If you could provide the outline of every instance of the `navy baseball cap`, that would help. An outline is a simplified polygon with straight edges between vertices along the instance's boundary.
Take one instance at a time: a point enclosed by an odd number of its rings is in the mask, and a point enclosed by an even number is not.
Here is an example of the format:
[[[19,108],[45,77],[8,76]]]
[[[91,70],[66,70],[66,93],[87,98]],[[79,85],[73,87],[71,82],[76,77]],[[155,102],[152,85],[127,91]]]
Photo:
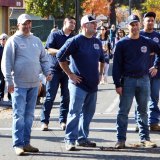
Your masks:
[[[140,20],[138,16],[133,14],[129,16],[127,20],[128,24],[131,24],[133,22],[140,22]]]
[[[156,18],[156,14],[153,12],[148,12],[146,13],[145,13],[143,18],[150,17],[154,17],[154,20]]]

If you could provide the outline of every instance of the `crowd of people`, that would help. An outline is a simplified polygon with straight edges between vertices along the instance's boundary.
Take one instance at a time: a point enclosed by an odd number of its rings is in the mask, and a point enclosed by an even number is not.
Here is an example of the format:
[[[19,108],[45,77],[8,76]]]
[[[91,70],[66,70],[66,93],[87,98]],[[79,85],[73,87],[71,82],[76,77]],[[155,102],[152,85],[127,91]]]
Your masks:
[[[128,116],[134,97],[136,101],[135,112],[135,122],[139,132],[140,142],[138,145],[149,148],[157,147],[156,143],[150,141],[149,129],[153,131],[160,131],[159,120],[160,114],[160,110],[158,106],[159,99],[160,79],[160,73],[159,69],[160,63],[160,34],[154,30],[154,24],[156,16],[155,12],[149,12],[144,15],[143,20],[144,29],[140,31],[140,20],[138,16],[133,14],[128,17],[128,36],[122,28],[116,29],[116,25],[111,25],[110,30],[103,24],[97,28],[98,21],[91,15],[86,15],[81,18],[81,32],[76,35],[72,34],[75,28],[76,22],[74,17],[69,16],[64,19],[62,30],[55,26],[48,36],[45,49],[40,39],[31,33],[32,23],[31,17],[27,14],[23,14],[18,17],[17,22],[18,29],[15,34],[9,38],[6,34],[0,34],[0,58],[1,62],[0,81],[0,100],[2,101],[4,97],[5,84],[9,92],[8,99],[12,100],[13,117],[12,134],[13,145],[16,155],[20,156],[27,152],[39,152],[38,148],[34,147],[30,144],[32,123],[34,119],[34,112],[37,100],[38,92],[40,84],[39,76],[42,72],[46,78],[46,90],[45,99],[41,111],[41,131],[48,131],[51,111],[59,86],[61,90],[61,100],[59,108],[59,122],[61,129],[65,131],[64,141],[66,150],[69,151],[75,150],[77,146],[88,147],[96,147],[96,143],[89,140],[89,127],[96,109],[97,93],[99,84],[107,84],[108,71],[110,60],[113,59],[113,70],[112,74],[117,94],[119,94],[120,100],[119,105],[119,109],[117,117],[117,141],[114,148],[121,149],[125,148],[126,136],[128,121]]]

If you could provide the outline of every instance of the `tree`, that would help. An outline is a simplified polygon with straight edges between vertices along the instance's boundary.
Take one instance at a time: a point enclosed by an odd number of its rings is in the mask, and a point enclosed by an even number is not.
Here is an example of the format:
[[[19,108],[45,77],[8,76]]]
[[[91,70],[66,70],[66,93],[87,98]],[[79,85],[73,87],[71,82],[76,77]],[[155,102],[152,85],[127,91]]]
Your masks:
[[[146,0],[145,4],[144,2],[143,5],[144,6],[143,11],[144,13],[150,11],[154,11],[156,14],[156,18],[157,22],[160,22],[160,9],[159,11],[160,5],[160,0]]]
[[[108,16],[110,13],[110,4],[111,4],[113,0],[85,0],[82,4],[82,8],[84,9],[84,13],[87,14],[91,14],[96,16],[102,14],[106,16]]]
[[[50,15],[56,18],[63,18],[67,15],[75,16],[75,1],[71,0],[25,0],[26,7],[26,11],[27,13],[31,13],[42,17],[48,18]],[[80,14],[82,11],[82,9],[80,9]],[[82,1],[84,0],[80,0],[80,4]]]

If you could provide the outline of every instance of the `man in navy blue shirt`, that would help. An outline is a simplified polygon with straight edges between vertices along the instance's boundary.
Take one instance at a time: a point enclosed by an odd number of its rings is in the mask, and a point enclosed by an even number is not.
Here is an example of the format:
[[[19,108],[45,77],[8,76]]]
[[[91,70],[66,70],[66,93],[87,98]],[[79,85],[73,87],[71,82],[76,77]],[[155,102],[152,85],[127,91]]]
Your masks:
[[[75,142],[78,146],[89,147],[96,147],[96,143],[92,142],[88,140],[89,130],[89,126],[93,116],[95,112],[97,96],[97,91],[99,82],[101,78],[103,72],[104,62],[104,58],[101,41],[92,36],[96,33],[97,21],[91,15],[87,15],[81,18],[81,23],[82,33],[68,40],[60,50],[57,54],[58,62],[59,60],[60,65],[69,78],[69,82],[70,102],[68,115],[67,119],[67,123],[65,137],[66,150],[70,151],[71,150],[75,150]],[[70,55],[70,67],[65,59]],[[100,68],[100,70],[97,69]]]
[[[138,15],[132,15],[128,17],[128,23],[129,35],[120,40],[117,44],[115,50],[113,65],[113,77],[114,83],[116,87],[116,91],[120,96],[119,111],[117,117],[117,142],[115,146],[117,148],[125,148],[126,135],[128,122],[128,116],[132,103],[134,96],[136,100],[138,105],[137,110],[138,111],[137,118],[137,122],[139,127],[140,145],[144,147],[156,147],[156,144],[150,141],[147,110],[147,105],[150,95],[150,85],[149,72],[151,76],[155,76],[157,72],[157,68],[159,64],[160,56],[160,47],[152,40],[142,36],[139,34],[140,30],[140,21]],[[158,54],[157,59],[152,67],[150,67],[150,54],[154,52]]]
[[[72,37],[73,36],[72,32],[74,31],[76,22],[74,17],[69,16],[64,19],[63,26],[62,30],[54,31],[56,32],[51,32],[49,36],[48,37],[46,44],[46,48],[49,54],[49,60],[51,63],[52,73],[53,77],[51,81],[47,82],[46,87],[46,98],[44,104],[42,108],[41,117],[42,127],[40,128],[44,131],[47,131],[48,129],[49,120],[51,111],[59,86],[60,86],[61,90],[61,94],[60,113],[59,120],[62,130],[65,130],[67,117],[69,105],[69,98],[68,81],[68,77],[64,72],[59,65],[57,60],[56,55],[59,50],[66,41],[68,39]]]
[[[160,83],[160,71],[159,69],[155,77],[150,76],[151,90],[151,94],[150,99],[148,104],[149,112],[149,120],[150,130],[153,131],[160,131],[159,121],[160,115],[160,110],[158,106],[159,99]],[[160,46],[160,33],[154,31],[154,24],[156,16],[157,15],[153,12],[149,12],[144,15],[144,22],[143,20],[144,29],[139,33],[142,35],[150,38],[154,41]],[[155,53],[152,53],[150,63],[151,66],[153,66],[154,62],[157,57],[156,57]]]

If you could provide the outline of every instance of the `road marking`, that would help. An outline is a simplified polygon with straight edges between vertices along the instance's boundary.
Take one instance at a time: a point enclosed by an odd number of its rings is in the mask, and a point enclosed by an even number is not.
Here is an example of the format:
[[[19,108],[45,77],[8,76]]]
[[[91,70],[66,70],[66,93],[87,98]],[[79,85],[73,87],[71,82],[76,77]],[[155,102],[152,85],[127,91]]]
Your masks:
[[[92,128],[91,126],[90,130],[93,131],[103,130],[104,131],[116,131],[116,128],[114,127],[96,127]],[[59,127],[49,127],[50,130],[58,131],[62,131],[63,130]],[[0,131],[10,131],[13,129],[11,128],[0,128]],[[35,127],[32,128],[33,131],[38,131],[42,129],[38,127],[33,128]],[[135,128],[134,127],[130,127],[126,130],[131,131],[135,131]]]
[[[116,97],[113,102],[105,111],[105,112],[110,113],[112,110],[113,112],[113,110],[117,105],[119,101],[119,96],[116,96]]]

